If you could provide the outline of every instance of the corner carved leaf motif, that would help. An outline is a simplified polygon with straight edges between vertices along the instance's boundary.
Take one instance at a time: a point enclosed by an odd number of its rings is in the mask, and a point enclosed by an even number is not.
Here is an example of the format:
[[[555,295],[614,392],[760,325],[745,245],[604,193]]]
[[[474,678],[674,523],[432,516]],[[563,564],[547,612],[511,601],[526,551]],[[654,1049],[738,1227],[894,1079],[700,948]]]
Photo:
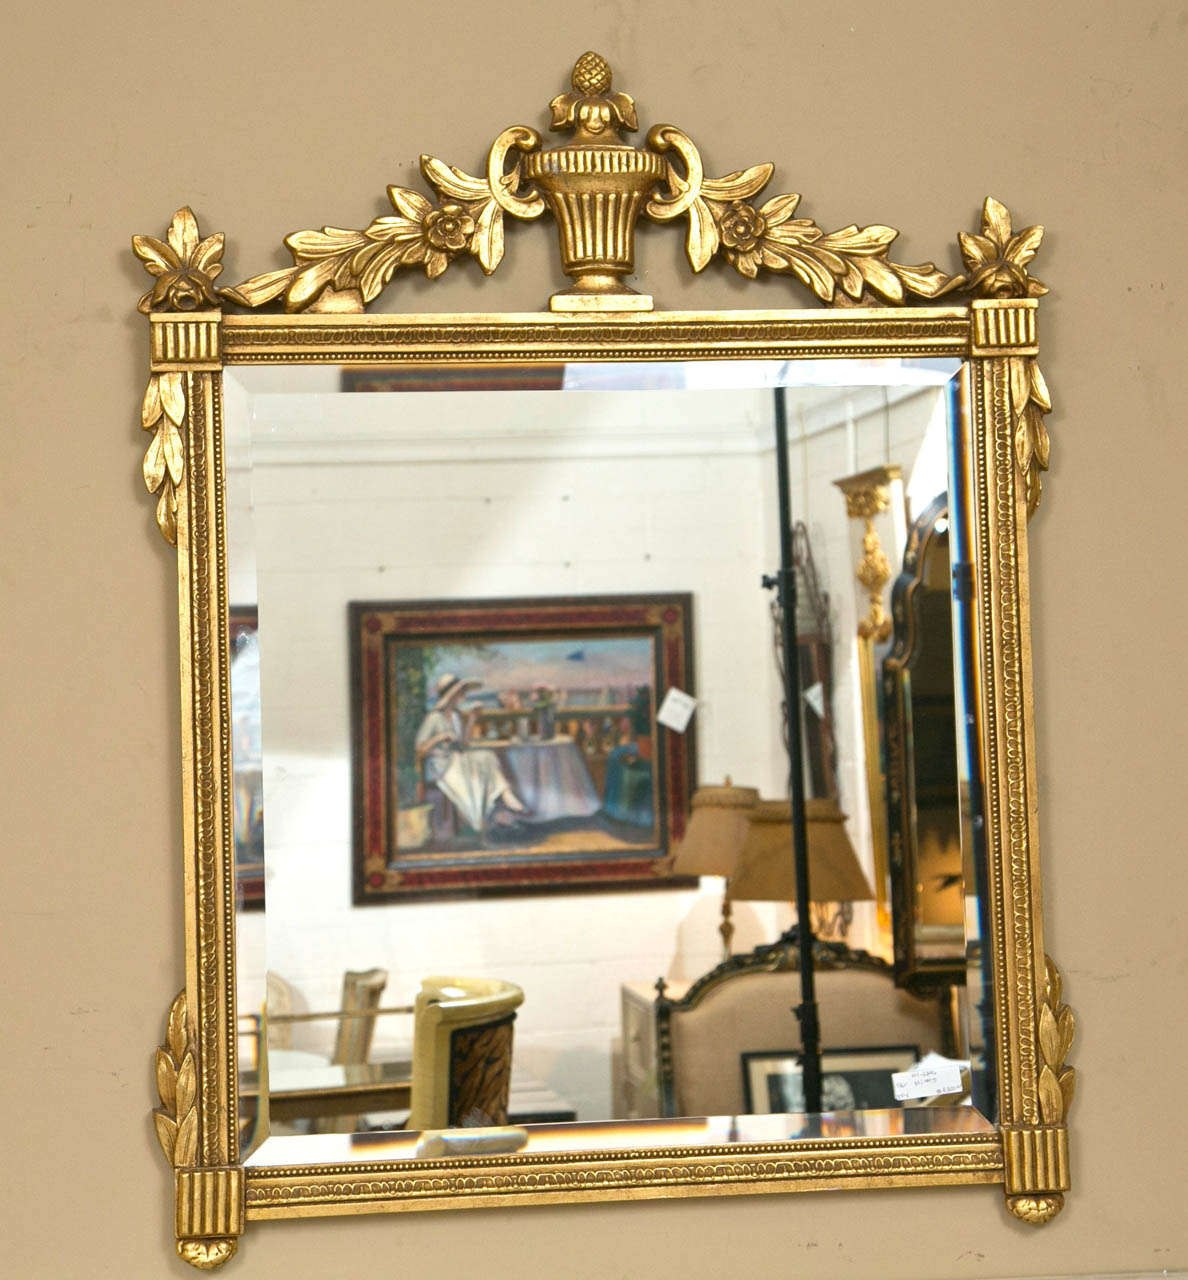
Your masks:
[[[197,1155],[198,1121],[196,1101],[197,1085],[195,1060],[189,1046],[186,997],[183,990],[174,1000],[169,1013],[166,1041],[156,1052],[155,1067],[157,1089],[163,1107],[152,1112],[157,1135],[166,1156],[174,1167],[193,1166]]]
[[[1038,1086],[1041,1116],[1046,1125],[1059,1125],[1066,1121],[1075,1092],[1075,1070],[1064,1065],[1075,1035],[1075,1020],[1072,1011],[1062,1003],[1062,980],[1051,957],[1045,957],[1046,969],[1045,993],[1039,1017],[1039,1044],[1043,1065],[1040,1070]]]
[[[983,205],[982,235],[959,233],[958,238],[962,257],[969,272],[968,291],[976,296],[991,298],[1038,298],[1048,292],[1047,286],[1027,273],[1026,266],[1035,256],[1044,234],[1043,226],[1033,225],[1014,235],[1009,211],[993,197],[987,197]]]
[[[132,242],[133,250],[148,272],[156,278],[153,287],[139,299],[138,308],[144,314],[154,311],[190,311],[205,305],[218,307],[218,300],[212,282],[223,270],[221,259],[224,247],[224,236],[221,232],[200,240],[197,222],[191,209],[187,206],[175,212],[165,242],[150,236],[134,236]]]
[[[148,493],[159,495],[156,511],[157,524],[163,536],[173,546],[177,541],[177,491],[184,477],[184,451],[182,430],[185,414],[184,376],[180,371],[150,375],[142,405],[141,423],[143,430],[154,433],[143,460],[143,476]]]
[[[539,135],[525,128],[507,129],[490,148],[487,177],[477,178],[430,156],[421,156],[421,172],[438,197],[436,204],[415,190],[389,185],[387,194],[396,214],[377,218],[363,231],[330,227],[296,232],[285,239],[295,263],[292,267],[256,276],[235,287],[219,291],[225,299],[254,308],[282,295],[286,311],[357,311],[378,296],[399,267],[421,265],[430,280],[441,275],[455,258],[467,252],[476,258],[485,274],[491,274],[502,260],[504,249],[503,213],[532,219],[544,211],[544,202],[521,189],[519,162],[506,174],[503,163],[511,150],[530,151],[540,145]]]

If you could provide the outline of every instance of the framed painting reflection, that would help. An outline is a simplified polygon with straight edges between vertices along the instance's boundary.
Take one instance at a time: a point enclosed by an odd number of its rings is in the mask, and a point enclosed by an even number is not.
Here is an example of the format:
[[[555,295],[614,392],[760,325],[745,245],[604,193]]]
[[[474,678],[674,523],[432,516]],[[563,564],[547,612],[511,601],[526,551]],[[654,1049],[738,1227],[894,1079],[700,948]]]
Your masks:
[[[693,694],[691,599],[685,594],[610,597],[351,603],[354,824],[354,901],[358,905],[438,895],[685,885],[666,871],[665,854],[683,830],[695,768],[693,730],[678,733],[656,722],[657,707],[670,687]]]

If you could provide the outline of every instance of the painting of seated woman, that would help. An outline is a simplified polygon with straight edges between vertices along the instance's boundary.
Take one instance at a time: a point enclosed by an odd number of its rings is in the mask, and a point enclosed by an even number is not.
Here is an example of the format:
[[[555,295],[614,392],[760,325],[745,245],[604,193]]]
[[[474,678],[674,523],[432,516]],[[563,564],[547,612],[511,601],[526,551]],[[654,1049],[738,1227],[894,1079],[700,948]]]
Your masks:
[[[683,829],[693,768],[692,732],[678,733],[656,722],[656,710],[669,687],[693,692],[688,595],[464,602],[394,602],[351,605],[352,658],[355,664],[356,903],[428,894],[673,884],[663,860]]]

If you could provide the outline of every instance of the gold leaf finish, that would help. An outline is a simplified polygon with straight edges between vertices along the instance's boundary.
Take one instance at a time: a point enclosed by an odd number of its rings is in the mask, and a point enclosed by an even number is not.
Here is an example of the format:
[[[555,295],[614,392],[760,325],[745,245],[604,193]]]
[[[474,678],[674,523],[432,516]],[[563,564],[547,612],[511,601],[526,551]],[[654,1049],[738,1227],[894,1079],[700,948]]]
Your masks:
[[[1037,365],[1037,300],[1046,287],[1027,273],[1044,233],[1037,226],[1015,233],[1004,205],[987,200],[979,233],[958,238],[964,267],[903,266],[888,257],[897,232],[879,224],[827,232],[801,213],[796,193],[762,199],[774,169],[762,163],[707,178],[697,146],[675,125],[656,125],[636,147],[618,136],[637,127],[634,103],[614,89],[606,60],[588,53],[574,67],[571,90],[553,101],[553,125],[568,134],[557,147],[523,124],[498,134],[477,177],[429,155],[420,164],[428,190],[389,187],[389,211],[360,230],[328,226],[289,236],[292,265],[216,290],[224,237],[202,238],[191,210],[179,209],[162,240],[137,236],[132,248],[154,280],[139,305],[149,313],[151,372],[140,417],[150,437],[141,469],[163,534],[178,545],[187,993],[175,1000],[154,1069],[160,1101],[153,1124],[176,1174],[178,1255],[202,1269],[228,1260],[244,1221],[312,1215],[836,1188],[1000,1184],[1013,1214],[1036,1223],[1055,1216],[1069,1182],[1067,1119],[1076,1077],[1066,1062],[1076,1030],[1054,967],[1036,973],[1042,954],[1025,509],[1034,507],[1048,459],[1048,392]],[[961,359],[969,425],[974,578],[980,644],[977,707],[985,769],[988,920],[984,962],[991,977],[999,1089],[997,1124],[975,1132],[688,1147],[598,1148],[529,1157],[486,1156],[444,1161],[238,1168],[233,847],[227,622],[226,469],[221,403],[223,373],[233,366],[549,364],[565,361],[882,359]],[[557,219],[572,292],[604,315],[502,314],[360,315],[401,268],[416,266],[433,278],[468,256],[489,274],[504,260],[508,220],[531,221],[548,212]],[[658,224],[680,222],[694,271],[719,258],[746,277],[766,271],[789,276],[827,306],[803,310],[647,312],[624,284],[637,212]],[[870,546],[871,588],[882,572]]]
[[[145,486],[150,494],[159,494],[155,519],[162,534],[172,546],[177,543],[177,491],[184,478],[184,449],[182,433],[186,410],[184,376],[181,372],[151,374],[142,403],[141,424],[143,429],[154,434],[144,457],[142,470]]]
[[[238,1239],[231,1237],[218,1239],[181,1239],[176,1242],[176,1250],[179,1257],[197,1269],[204,1270],[212,1270],[221,1266],[233,1257],[237,1251]]]
[[[135,236],[132,241],[133,251],[156,281],[152,289],[141,297],[137,309],[146,314],[153,310],[190,311],[203,306],[218,305],[212,282],[223,270],[221,262],[225,238],[221,232],[200,240],[197,222],[191,209],[187,206],[175,212],[165,242],[149,236]]]
[[[1037,360],[1033,358],[1012,357],[1010,361],[1011,404],[1015,422],[1014,433],[1015,457],[1024,479],[1028,516],[1034,514],[1042,495],[1041,472],[1048,470],[1050,453],[1049,437],[1043,418],[1051,409],[1051,400]]]
[[[1059,1213],[1064,1204],[1064,1194],[1054,1193],[1047,1195],[1036,1195],[1012,1196],[1007,1198],[1007,1204],[1011,1213],[1022,1221],[1035,1225],[1041,1225],[1049,1221]]]
[[[1046,975],[1044,996],[1039,1015],[1038,1039],[1042,1064],[1039,1077],[1040,1110],[1045,1125],[1057,1125],[1065,1122],[1075,1093],[1075,1069],[1064,1065],[1075,1035],[1075,1019],[1072,1010],[1062,1003],[1062,982],[1059,972],[1050,957],[1045,956]]]
[[[165,1043],[156,1051],[155,1068],[157,1086],[162,1108],[154,1111],[153,1116],[158,1138],[167,1157],[175,1168],[193,1165],[197,1154],[196,1066],[189,1039],[186,996],[184,990],[174,1000],[170,1010]]]
[[[588,51],[574,63],[570,90],[551,100],[551,129],[573,134],[564,145],[542,150],[540,134],[523,124],[503,130],[489,149],[485,176],[477,178],[433,156],[421,156],[421,172],[435,199],[399,185],[387,188],[394,214],[378,217],[360,231],[332,226],[295,232],[284,240],[294,264],[216,291],[211,282],[221,270],[222,234],[199,240],[196,221],[188,207],[177,212],[165,241],[136,236],[132,248],[157,281],[140,302],[141,310],[189,309],[221,302],[254,309],[279,299],[287,312],[360,312],[379,295],[400,268],[418,265],[433,280],[460,256],[473,256],[487,275],[499,267],[505,248],[503,214],[530,221],[550,208],[561,232],[562,266],[576,287],[553,304],[557,310],[636,310],[650,307],[622,283],[634,267],[634,227],[640,213],[661,224],[687,217],[686,254],[693,270],[700,273],[719,254],[744,277],[755,279],[761,270],[793,276],[826,305],[885,304],[900,306],[962,292],[985,299],[1036,298],[1048,290],[1026,271],[1044,235],[1038,224],[1014,234],[1010,212],[992,196],[984,201],[980,234],[959,233],[958,243],[968,274],[951,274],[930,261],[910,266],[891,260],[888,249],[900,233],[890,226],[851,224],[827,233],[814,220],[796,216],[801,195],[788,192],[753,205],[775,170],[765,162],[716,178],[706,178],[699,150],[686,133],[669,123],[653,126],[642,149],[625,145],[618,134],[639,128],[634,102],[629,94],[612,91],[612,70],[600,55]],[[1029,425],[1029,468],[1043,449]]]
[[[1044,234],[1044,227],[1037,225],[1028,227],[1016,235],[1012,233],[1011,215],[1003,204],[988,196],[983,204],[982,235],[959,234],[959,244],[965,264],[970,273],[967,289],[975,296],[992,298],[1036,298],[1048,293],[1047,287],[1039,280],[1029,276],[1026,266],[1034,257]]]
[[[415,190],[390,185],[387,192],[396,216],[377,217],[362,231],[327,227],[293,233],[284,241],[294,258],[294,267],[257,276],[220,293],[223,299],[253,308],[282,296],[286,311],[330,309],[360,311],[379,294],[400,267],[422,266],[428,279],[437,278],[460,254],[474,255],[486,275],[496,270],[504,252],[503,215],[506,210],[521,218],[535,218],[545,208],[539,197],[531,198],[522,191],[519,164],[504,174],[503,165],[512,150],[531,151],[540,141],[531,129],[505,130],[490,150],[487,177],[477,178],[428,155],[421,157],[421,172],[438,197],[436,204]]]

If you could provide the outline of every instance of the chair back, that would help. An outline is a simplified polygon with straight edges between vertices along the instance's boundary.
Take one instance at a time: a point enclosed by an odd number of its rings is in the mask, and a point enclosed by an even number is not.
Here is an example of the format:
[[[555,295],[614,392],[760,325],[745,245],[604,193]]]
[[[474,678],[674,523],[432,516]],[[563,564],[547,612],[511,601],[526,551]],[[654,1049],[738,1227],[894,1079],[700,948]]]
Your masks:
[[[742,1053],[799,1051],[799,1024],[793,1011],[801,999],[796,943],[783,940],[745,955],[733,956],[699,979],[679,1001],[661,995],[657,1002],[657,1035],[661,1108],[665,1116],[737,1115],[745,1113]],[[911,1045],[921,1054],[942,1049],[945,1042],[937,1003],[895,988],[891,966],[875,956],[834,943],[816,942],[814,976],[823,1050]]]
[[[344,976],[340,1012],[349,1016],[339,1018],[332,1062],[341,1065],[354,1065],[366,1063],[369,1059],[378,1008],[388,979],[388,971],[378,968],[365,971],[347,971]]]
[[[506,1125],[511,1074],[513,1021],[524,996],[522,989],[507,981],[443,976],[425,977],[415,1003],[410,1129],[421,1130]]]

